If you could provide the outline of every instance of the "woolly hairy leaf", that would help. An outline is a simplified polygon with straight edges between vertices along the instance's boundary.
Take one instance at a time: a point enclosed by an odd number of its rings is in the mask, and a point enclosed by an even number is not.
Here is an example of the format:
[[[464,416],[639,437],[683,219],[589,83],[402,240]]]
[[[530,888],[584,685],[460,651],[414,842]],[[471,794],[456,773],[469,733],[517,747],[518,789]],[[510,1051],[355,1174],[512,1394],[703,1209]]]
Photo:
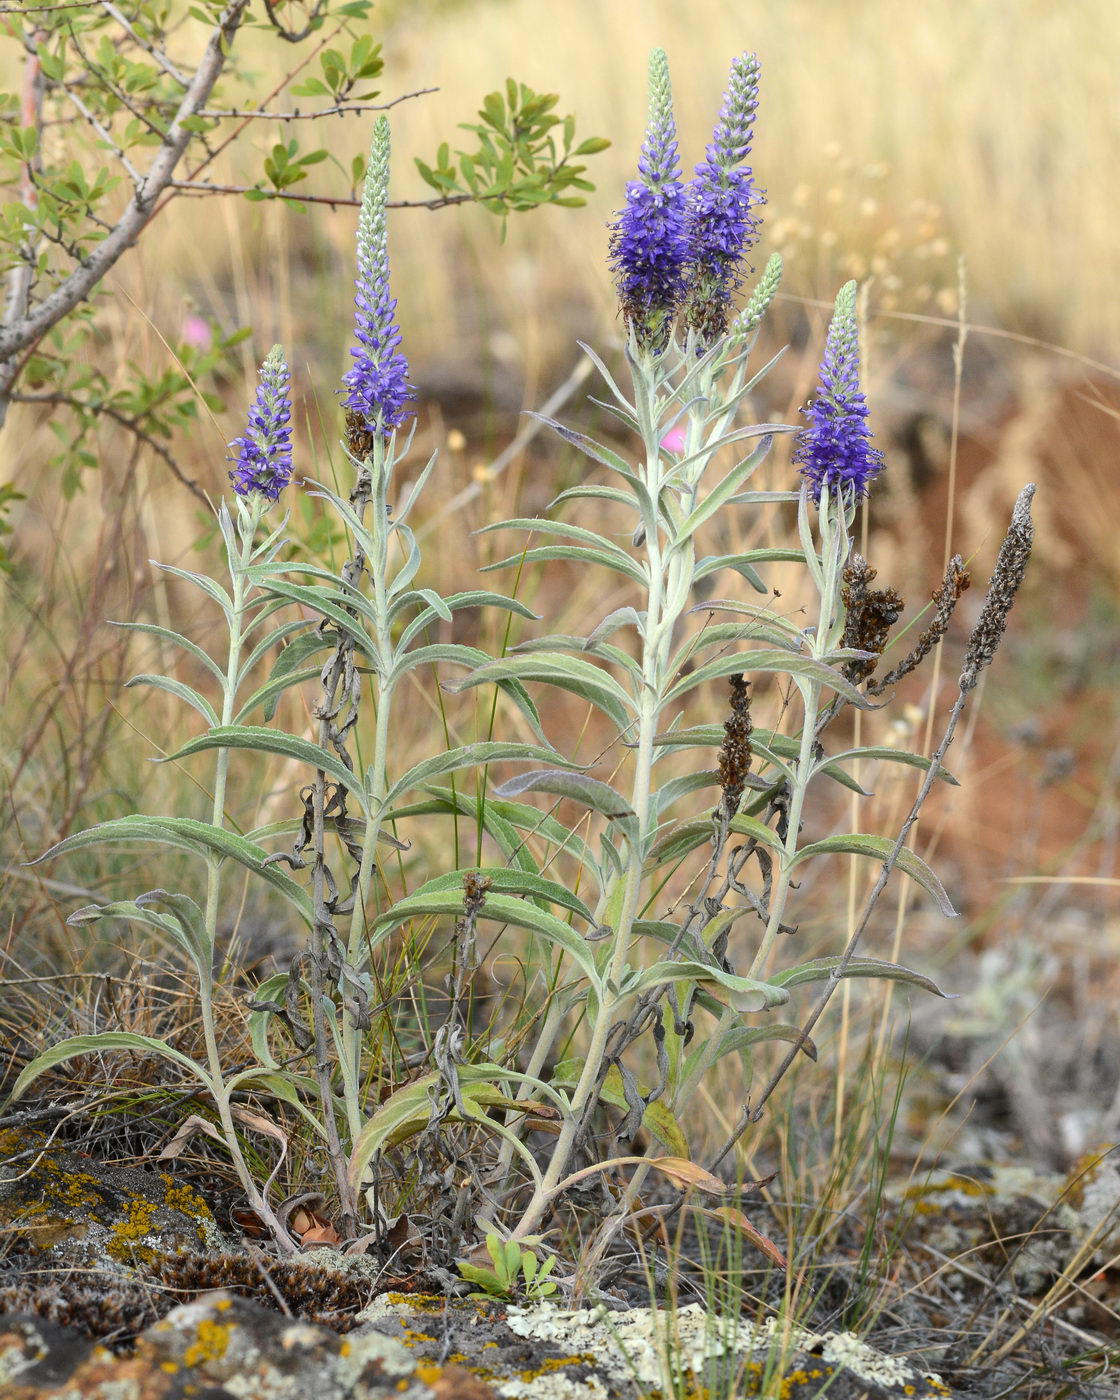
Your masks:
[[[454,691],[510,679],[533,680],[548,683],[572,692],[601,710],[622,730],[630,727],[633,711],[632,700],[618,683],[600,668],[583,659],[558,653],[506,657],[481,666],[464,679],[448,688]]]
[[[680,982],[716,983],[730,995],[726,998],[738,1012],[754,1012],[783,1004],[789,1000],[789,995],[783,986],[756,980],[731,974],[716,966],[693,961],[668,962],[663,960],[635,973],[625,981],[622,990],[623,995],[634,995],[650,987]],[[718,997],[720,990],[712,988]]]
[[[806,860],[818,855],[841,853],[860,855],[883,861],[889,857],[895,844],[892,839],[874,834],[850,833],[826,838],[801,848],[791,863],[791,869]],[[940,881],[928,864],[908,848],[902,847],[894,864],[931,894],[946,917],[955,917],[957,913]]]
[[[133,677],[126,683],[125,688],[141,685],[147,685],[172,695],[188,704],[198,712],[210,726],[218,725],[218,715],[209,701],[191,686],[172,678],[156,674],[140,674]]]
[[[924,772],[929,770],[932,762],[929,758],[905,751],[887,747],[864,747],[847,750],[827,756],[818,763],[814,771],[828,771],[835,766],[845,762],[863,760],[893,762],[917,768]],[[939,766],[936,776],[951,786],[960,786],[958,780],[947,770]]]
[[[67,1038],[35,1057],[18,1076],[5,1104],[17,1100],[35,1079],[56,1066],[81,1055],[114,1050],[129,1050],[154,1053],[172,1061],[188,1071],[208,1089],[214,1091],[210,1079],[204,1070],[191,1059],[162,1040],[128,1032],[103,1032],[96,1034],[78,1036]]]
[[[555,650],[580,655],[591,653],[601,657],[627,673],[638,687],[642,682],[642,672],[638,663],[620,649],[604,641],[589,643],[589,639],[579,635],[567,634],[549,634],[538,638],[533,638],[518,644],[511,652],[515,655],[524,655]]]
[[[133,901],[120,901],[102,905],[89,905],[74,911],[65,921],[71,926],[82,926],[108,918],[120,918],[158,928],[169,935],[188,955],[204,978],[209,976],[212,960],[212,945],[201,910],[189,896],[156,889],[139,896]],[[149,907],[154,904],[166,904],[171,912],[163,914]]]
[[[572,545],[553,545],[549,546],[536,546],[482,567],[481,572],[488,572],[511,566],[556,560],[565,560],[588,564],[596,564],[621,574],[645,588],[648,579],[639,564],[621,551]]]
[[[171,629],[143,622],[112,622],[108,625],[125,630],[139,631],[172,643],[183,649],[202,665],[224,686],[226,678],[224,673],[214,660],[197,644]]]
[[[367,818],[371,815],[368,798],[361,781],[335,754],[308,740],[285,732],[258,726],[220,726],[190,742],[164,761],[173,761],[215,748],[244,749],[275,754],[294,759],[324,772],[347,790],[358,802]]]
[[[756,449],[746,458],[729,471],[722,481],[691,511],[678,528],[677,539],[681,541],[692,536],[696,530],[721,508],[761,463],[772,445],[773,437],[768,433]],[[706,451],[697,455],[703,457],[707,455]]]
[[[600,979],[591,950],[582,937],[563,921],[527,901],[502,894],[490,894],[480,910],[480,917],[495,922],[511,924],[531,931],[571,956],[597,992]],[[407,896],[377,918],[373,926],[381,939],[392,928],[408,920],[443,915],[460,916],[463,909],[463,893],[461,887],[456,891]]]
[[[710,817],[686,822],[676,827],[656,842],[647,860],[647,869],[651,871],[675,860],[681,859],[699,846],[711,841],[714,828]],[[732,820],[729,827],[732,832],[752,838],[761,844],[779,851],[783,848],[776,832],[762,822],[746,814],[738,814]]]
[[[198,854],[210,852],[235,860],[262,878],[290,901],[310,926],[313,917],[310,899],[300,886],[270,861],[266,851],[245,838],[210,824],[184,818],[160,817],[136,814],[110,820],[65,838],[28,865],[35,865],[51,858],[93,845],[132,842],[152,842]]]
[[[801,677],[829,687],[858,708],[871,709],[877,707],[837,671],[810,657],[792,655],[786,651],[759,650],[720,657],[699,667],[672,687],[665,696],[663,703],[670,704],[700,684],[738,672],[748,675],[775,673]]]
[[[528,792],[541,791],[573,800],[620,824],[630,840],[637,838],[635,814],[626,799],[607,783],[584,774],[548,769],[522,774],[510,779],[495,790],[495,795],[501,798],[517,798]]]
[[[530,620],[537,620],[539,615],[517,599],[487,590],[466,590],[440,599],[450,615],[462,609],[478,607],[496,607],[516,614]],[[398,645],[398,651],[406,650],[413,638],[424,628],[434,622],[437,611],[434,604],[420,612],[403,630]],[[420,594],[406,595],[394,602],[390,612],[391,619],[402,606]],[[423,590],[425,596],[431,590]]]
[[[153,566],[185,581],[192,583],[199,588],[218,604],[227,618],[232,622],[233,616],[233,606],[229,594],[219,585],[206,575],[186,570],[170,565],[151,560]]]
[[[564,764],[569,762],[552,749],[523,743],[508,743],[484,741],[449,750],[422,761],[409,770],[392,785],[385,799],[387,803],[409,790],[420,787],[430,780],[464,768],[481,766],[503,761],[545,761]]]
[[[847,978],[880,978],[897,981],[920,988],[940,997],[951,999],[953,995],[945,992],[929,978],[903,966],[888,961],[858,956],[850,959],[840,976]],[[775,984],[787,988],[828,979],[843,961],[842,956],[829,956],[800,964],[771,975]]]
[[[480,800],[461,791],[427,785],[423,790],[433,795],[429,800],[395,809],[385,816],[390,821],[439,812],[463,814],[478,822],[480,810],[485,830],[496,840],[508,860],[514,861],[523,869],[539,874],[539,868],[521,831],[534,835],[571,855],[598,879],[597,864],[590,848],[582,838],[550,814],[528,805],[506,801],[489,796]]]
[[[389,677],[394,680],[420,665],[446,663],[465,667],[473,671],[490,664],[494,660],[488,653],[480,649],[457,643],[438,643],[414,649],[396,660]],[[547,746],[548,742],[542,730],[539,712],[525,688],[515,677],[497,678],[495,682],[526,719],[535,735]],[[467,681],[446,683],[446,688],[454,692],[466,686]]]
[[[455,892],[462,903],[465,875],[489,881],[487,900],[495,893],[523,897],[529,896],[550,906],[559,906],[575,914],[590,926],[595,927],[595,917],[582,900],[558,882],[547,879],[535,873],[503,867],[468,867],[436,877],[411,892],[409,898],[419,897],[431,893]]]

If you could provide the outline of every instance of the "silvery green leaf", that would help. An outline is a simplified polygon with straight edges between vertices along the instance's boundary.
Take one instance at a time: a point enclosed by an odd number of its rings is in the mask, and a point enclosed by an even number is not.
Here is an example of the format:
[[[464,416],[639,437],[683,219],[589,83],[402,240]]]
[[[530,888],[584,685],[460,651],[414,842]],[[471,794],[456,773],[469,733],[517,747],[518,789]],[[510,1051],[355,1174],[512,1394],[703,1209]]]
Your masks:
[[[642,586],[646,587],[646,576],[639,564],[619,550],[609,552],[605,549],[571,545],[554,545],[550,546],[535,546],[482,567],[480,571],[485,572],[537,562],[564,560],[588,564],[595,564],[621,574]]]
[[[116,1050],[127,1050],[154,1053],[172,1061],[186,1070],[207,1089],[213,1092],[214,1087],[208,1074],[191,1059],[162,1040],[133,1033],[108,1031],[95,1034],[75,1036],[63,1040],[35,1057],[18,1076],[5,1104],[18,1099],[36,1078],[56,1066],[81,1055]]]
[[[804,561],[819,592],[823,595],[827,592],[823,569],[813,536],[809,514],[809,493],[804,485],[800,492],[797,516],[798,532],[804,554]]]
[[[51,858],[93,845],[139,842],[161,844],[198,854],[209,852],[235,860],[261,877],[287,898],[297,908],[308,924],[312,924],[312,905],[305,891],[270,860],[266,851],[245,838],[210,824],[185,818],[160,817],[135,814],[100,823],[66,838],[27,864],[33,866]]]
[[[718,785],[720,780],[718,772],[714,770],[697,770],[674,778],[661,785],[653,795],[655,818],[659,820],[672,805],[683,797],[700,789]]]
[[[233,621],[233,609],[231,597],[224,589],[205,574],[193,572],[151,560],[153,566],[173,576],[194,584],[219,605],[228,620]]]
[[[530,638],[514,647],[510,654],[522,655],[555,650],[581,655],[589,652],[602,657],[627,673],[637,688],[641,686],[643,679],[641,668],[635,660],[618,648],[606,642],[598,642],[593,645],[589,644],[589,639],[579,635],[559,634],[549,634],[540,637]]]
[[[405,525],[397,525],[394,529],[405,545],[405,558],[389,584],[387,592],[391,600],[407,588],[418,571],[421,563],[421,553],[411,529]]]
[[[644,633],[646,614],[644,610],[640,612],[631,606],[624,606],[615,609],[600,621],[587,637],[584,643],[585,649],[590,651],[616,631],[625,626],[633,626],[640,636]]]
[[[718,571],[728,568],[742,573],[745,567],[749,568],[755,564],[790,562],[804,563],[805,559],[803,551],[789,548],[759,548],[740,553],[706,557],[698,562],[694,578],[698,580]],[[768,591],[764,586],[759,590],[764,592]]]
[[[674,860],[679,860],[701,845],[712,842],[714,826],[711,816],[682,823],[657,840],[647,860],[647,868],[655,869]],[[754,817],[741,813],[732,818],[729,829],[736,834],[748,837],[760,844],[777,851],[782,851],[782,842],[775,831]]]
[[[570,691],[603,711],[622,730],[630,728],[634,711],[632,699],[613,678],[601,668],[581,658],[560,653],[538,655],[510,656],[481,666],[461,681],[448,687],[454,691],[510,679],[540,681]]]
[[[529,930],[572,958],[594,989],[598,990],[600,980],[593,955],[587,942],[568,924],[529,901],[502,894],[490,894],[480,909],[479,918],[494,922],[509,924]],[[377,918],[373,926],[377,942],[393,928],[409,920],[429,918],[439,915],[455,917],[463,913],[463,893],[461,886],[457,891],[429,893],[405,898]]]
[[[773,437],[767,434],[753,453],[729,471],[720,483],[701,502],[697,504],[681,524],[677,533],[678,541],[691,537],[697,529],[722,507],[761,463],[772,445]]]
[[[191,640],[168,628],[144,622],[112,622],[108,625],[121,629],[142,632],[172,643],[183,649],[208,670],[220,684],[225,685],[225,673],[205,651]]]
[[[726,503],[730,505],[754,505],[788,503],[796,502],[799,498],[799,491],[781,491],[777,490],[769,491],[761,490],[759,491],[748,491],[734,496]]]
[[[716,966],[694,961],[662,961],[634,973],[627,981],[622,989],[623,995],[635,995],[650,987],[680,982],[714,983],[729,994],[728,1001],[740,1012],[760,1011],[789,1002],[789,993],[783,986],[731,974]]]
[[[438,643],[414,649],[398,657],[388,679],[394,681],[408,671],[422,665],[444,663],[462,666],[473,671],[490,663],[493,659],[488,653],[480,649],[456,643]],[[526,719],[535,735],[547,746],[549,742],[543,732],[539,713],[536,706],[522,684],[515,678],[497,678],[496,683]],[[465,682],[448,684],[447,688],[454,691],[465,686]]]
[[[547,879],[537,873],[505,867],[480,866],[451,871],[426,882],[410,893],[410,899],[432,893],[455,893],[462,901],[464,888],[464,877],[476,877],[489,882],[487,900],[493,894],[503,894],[521,897],[530,897],[542,908],[553,906],[565,909],[579,917],[591,927],[595,926],[594,916],[583,901],[559,882]]]
[[[634,407],[620,390],[605,364],[594,348],[582,341],[577,341],[577,343],[598,370],[620,407],[632,414],[635,412]]]
[[[65,920],[69,926],[83,926],[106,919],[118,918],[157,929],[171,939],[193,962],[202,979],[209,978],[212,960],[211,943],[198,906],[186,896],[171,896],[165,891],[155,890],[130,901],[118,901],[102,905],[90,905],[76,910]],[[171,905],[172,913],[161,913],[145,906],[157,900]]]
[[[141,685],[147,685],[170,694],[190,705],[212,726],[218,724],[218,716],[210,702],[191,686],[172,678],[155,674],[140,674],[130,679],[126,684],[125,688]]]
[[[790,869],[815,855],[838,854],[856,854],[884,862],[892,853],[895,843],[892,839],[879,835],[863,833],[850,833],[828,837],[801,848],[791,862]],[[957,912],[952,905],[940,881],[928,864],[908,848],[902,847],[895,861],[897,867],[912,878],[931,894],[946,917],[956,917]]]
[[[774,611],[772,605],[762,606],[729,599],[711,599],[694,605],[688,610],[690,614],[698,614],[708,612],[728,612],[747,616],[755,619],[766,627],[783,633],[794,642],[800,643],[804,636],[803,629],[790,619],[782,616]]]
[[[714,646],[724,647],[753,642],[765,643],[771,648],[779,648],[798,654],[800,638],[792,639],[788,632],[768,627],[765,623],[721,623],[706,627],[685,639],[666,667],[668,675],[676,674],[696,654]]]
[[[826,771],[831,767],[850,761],[894,762],[928,771],[931,765],[929,758],[906,751],[880,746],[872,746],[852,749],[827,756],[818,763],[815,771]],[[959,786],[958,780],[947,770],[939,766],[936,776],[950,785]]]
[[[418,788],[433,779],[464,768],[484,766],[503,761],[545,761],[562,764],[569,762],[554,750],[531,744],[481,741],[437,754],[413,766],[391,786],[385,799],[386,805],[405,792]]]
[[[294,668],[295,663],[307,658],[303,652],[299,652],[281,667],[278,662],[296,643],[302,643],[304,635],[316,627],[315,620],[301,617],[279,625],[270,633],[260,639],[249,654],[240,664],[237,674],[237,686],[241,684],[270,650],[292,637],[294,641],[279,651],[272,668],[271,674]],[[319,636],[316,649],[322,649],[331,644],[330,638]]]
[[[539,867],[522,832],[535,836],[576,858],[585,869],[596,875],[598,868],[593,853],[584,840],[551,815],[531,806],[485,796],[481,800],[455,789],[426,785],[424,791],[431,794],[431,799],[395,809],[386,815],[386,820],[404,820],[410,817],[428,815],[435,812],[460,813],[477,822],[481,820],[486,830],[496,841],[506,857],[523,869],[539,874]]]
[[[538,620],[538,614],[517,599],[487,590],[466,590],[440,599],[450,615],[461,609],[490,606],[505,610],[530,620]],[[398,643],[398,651],[405,651],[414,637],[434,620],[437,612],[433,605],[419,613],[404,629]],[[408,605],[415,597],[425,596],[431,591],[422,590],[416,593],[406,594],[394,601],[389,611],[390,618],[394,617],[401,608]]]
[[[328,618],[357,641],[368,652],[371,647],[370,639],[362,629],[355,614],[365,618],[372,628],[376,626],[376,614],[367,599],[355,590],[344,590],[293,583],[287,580],[274,580],[265,585],[269,592]]]
[[[317,483],[308,483],[315,486],[315,490],[310,490],[306,493],[313,498],[317,497],[329,500],[337,513],[347,524],[355,540],[361,547],[367,558],[376,555],[375,543],[370,530],[356,513],[349,501],[331,491],[329,488]]]
[[[242,726],[257,707],[263,705],[262,716],[267,723],[274,718],[280,696],[287,689],[319,679],[322,673],[322,666],[313,666],[272,676],[269,681],[252,693],[235,715],[232,722],[236,726]]]
[[[901,982],[918,987],[940,997],[949,999],[954,995],[944,992],[932,979],[896,963],[872,958],[853,956],[840,975],[845,978],[879,978]],[[827,980],[843,961],[842,956],[831,956],[813,960],[773,974],[771,979],[775,984],[788,988],[812,982]]]
[[[777,673],[805,679],[832,689],[860,709],[878,708],[839,672],[810,657],[794,655],[788,652],[760,649],[717,658],[699,667],[672,687],[663,698],[662,704],[670,704],[704,682],[741,672],[746,676],[768,673]]]
[[[161,762],[172,761],[216,748],[241,749],[270,753],[294,759],[326,774],[346,789],[357,800],[366,818],[370,816],[369,800],[362,783],[337,755],[302,737],[265,727],[240,725],[217,727],[190,742]]]
[[[399,524],[405,521],[416,503],[431,473],[438,458],[438,451],[434,451],[417,479],[412,485],[407,496],[401,505],[395,510],[394,515],[395,522]]]
[[[612,820],[622,821],[633,817],[634,813],[627,800],[608,783],[585,774],[555,769],[544,769],[516,775],[494,790],[498,798],[517,798],[528,792],[544,792],[574,800]]]

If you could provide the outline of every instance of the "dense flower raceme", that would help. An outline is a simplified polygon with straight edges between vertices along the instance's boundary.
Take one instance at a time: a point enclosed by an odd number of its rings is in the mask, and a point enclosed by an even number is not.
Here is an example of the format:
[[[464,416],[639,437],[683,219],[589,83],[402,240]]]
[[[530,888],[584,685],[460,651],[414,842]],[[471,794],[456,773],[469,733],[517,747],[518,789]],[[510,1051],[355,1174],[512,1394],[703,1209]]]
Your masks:
[[[755,187],[752,169],[743,164],[750,151],[758,99],[760,66],[754,55],[744,54],[734,60],[720,115],[704,159],[697,167],[687,191],[687,226],[690,266],[686,321],[706,345],[714,343],[727,329],[732,297],[741,284],[746,255],[756,240],[760,220],[752,213],[763,197]]]
[[[386,216],[390,138],[388,122],[383,116],[375,127],[358,225],[355,333],[357,345],[349,351],[355,365],[342,377],[346,390],[345,406],[362,416],[372,431],[381,432],[387,439],[409,414],[408,404],[415,394],[408,379],[408,363],[399,349],[402,337],[394,317],[397,303],[390,293]]]
[[[671,333],[673,320],[685,290],[688,253],[684,186],[681,181],[667,57],[659,48],[651,54],[649,73],[650,117],[639,163],[639,179],[628,183],[626,205],[612,226],[611,259],[623,315],[640,345],[657,353],[665,347]]]
[[[229,475],[237,495],[248,496],[256,491],[273,503],[291,479],[293,472],[290,423],[291,407],[289,396],[290,375],[281,346],[275,345],[260,368],[260,382],[254,402],[250,407],[246,432],[228,445],[236,451],[235,464]]]
[[[794,458],[811,489],[813,499],[819,503],[823,487],[855,500],[867,494],[871,481],[883,467],[883,454],[869,445],[868,408],[859,387],[858,328],[856,318],[856,283],[852,280],[839,291],[830,325],[816,395],[804,413],[809,422],[798,434]]]

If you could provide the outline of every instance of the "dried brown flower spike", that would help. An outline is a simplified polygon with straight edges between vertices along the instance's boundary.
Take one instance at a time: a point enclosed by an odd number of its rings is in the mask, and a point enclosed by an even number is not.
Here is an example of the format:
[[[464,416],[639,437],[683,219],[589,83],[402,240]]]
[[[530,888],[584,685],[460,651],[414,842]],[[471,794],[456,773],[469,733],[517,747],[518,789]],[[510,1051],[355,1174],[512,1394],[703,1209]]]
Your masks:
[[[746,681],[740,672],[729,677],[731,693],[730,715],[724,723],[725,737],[719,753],[718,771],[723,794],[720,811],[724,819],[728,821],[737,814],[752,760],[751,736],[753,725],[750,710],[750,682]]]
[[[1035,484],[1027,484],[1020,493],[1014,507],[1010,526],[1001,546],[982,611],[970,638],[959,683],[962,693],[976,687],[981,672],[993,659],[1006,625],[1007,618],[1024,575],[1033,542],[1033,525],[1031,517],[1031,502],[1036,489]]]

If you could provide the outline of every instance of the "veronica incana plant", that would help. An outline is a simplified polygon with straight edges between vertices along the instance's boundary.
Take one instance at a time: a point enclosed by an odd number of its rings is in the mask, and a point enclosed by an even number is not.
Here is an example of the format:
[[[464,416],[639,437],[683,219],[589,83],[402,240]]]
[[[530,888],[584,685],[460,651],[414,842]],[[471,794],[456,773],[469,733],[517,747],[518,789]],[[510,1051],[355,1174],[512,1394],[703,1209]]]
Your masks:
[[[439,1156],[456,1163],[468,1139],[473,1169],[459,1231],[482,1226],[531,1248],[564,1194],[589,1176],[628,1162],[635,1168],[595,1246],[603,1246],[651,1168],[679,1184],[719,1189],[719,1180],[692,1161],[683,1107],[715,1064],[769,1042],[813,1053],[806,1026],[781,1018],[798,986],[884,976],[937,992],[925,976],[847,947],[825,958],[797,959],[795,886],[805,863],[849,853],[880,862],[880,884],[901,869],[953,913],[935,873],[898,839],[857,831],[806,841],[803,820],[812,793],[825,783],[861,792],[849,765],[871,759],[922,770],[921,806],[953,731],[931,759],[882,748],[825,749],[826,730],[845,707],[866,708],[940,641],[968,576],[956,559],[934,599],[934,619],[910,655],[878,683],[872,677],[902,603],[851,548],[853,515],[881,468],[860,386],[855,285],[838,294],[815,393],[793,447],[801,488],[758,489],[753,480],[787,425],[751,421],[750,400],[771,364],[752,365],[759,327],[780,285],[781,261],[772,256],[736,316],[731,302],[758,234],[757,195],[748,167],[760,72],[752,55],[736,59],[712,141],[689,186],[681,181],[667,60],[659,50],[650,63],[650,125],[610,243],[626,337],[620,375],[588,349],[605,385],[606,407],[629,434],[629,453],[551,421],[594,472],[556,498],[557,509],[588,500],[619,517],[618,536],[552,515],[486,526],[541,537],[490,568],[567,562],[602,570],[631,597],[580,633],[534,636],[500,658],[432,634],[461,610],[491,606],[528,622],[534,615],[517,599],[479,588],[445,597],[418,582],[423,560],[408,522],[435,463],[431,458],[402,500],[395,489],[413,393],[390,288],[387,224],[389,125],[376,125],[359,221],[354,345],[342,385],[350,488],[310,487],[348,534],[343,568],[285,557],[285,522],[261,525],[292,474],[287,371],[277,349],[267,358],[246,433],[234,442],[234,503],[219,510],[230,584],[178,570],[225,618],[229,641],[222,661],[162,626],[131,624],[181,647],[213,685],[217,703],[174,677],[139,676],[189,704],[206,728],[173,757],[208,755],[215,772],[210,820],[129,816],[66,839],[49,856],[108,841],[153,841],[198,855],[206,871],[205,907],[167,890],[77,912],[74,921],[124,917],[156,928],[190,956],[203,994],[206,1060],[200,1065],[166,1043],[120,1033],[68,1039],[27,1066],[15,1090],[73,1054],[142,1045],[172,1059],[212,1095],[219,1121],[200,1124],[226,1143],[249,1201],[284,1251],[296,1246],[263,1185],[252,1180],[237,1131],[268,1131],[238,1108],[233,1094],[248,1088],[297,1114],[331,1165],[343,1237],[384,1222],[378,1188],[393,1181],[397,1208],[410,1209]],[[211,1004],[224,866],[232,860],[270,884],[309,930],[306,951],[256,990],[248,1020],[256,1065],[225,1078]],[[452,690],[497,686],[537,742],[485,740],[438,750],[396,773],[392,740],[400,683],[434,667]],[[442,1017],[419,1027],[420,1052],[385,1066],[371,1053],[373,1018],[397,1012],[375,980],[374,960],[398,930],[451,922],[453,953]],[[496,858],[393,891],[380,858],[412,825],[442,816],[472,819]],[[308,773],[299,811],[280,823],[238,835],[224,816],[228,766],[242,751],[285,757]],[[548,743],[528,686],[556,686],[600,713],[628,770],[621,779],[586,769]],[[479,1035],[469,1012],[482,923],[518,944],[528,997]],[[1029,497],[961,684],[960,703],[993,653],[1029,552]],[[728,511],[794,511],[796,542],[777,548],[705,552]],[[763,576],[776,562],[802,566],[812,603],[799,622],[774,607]],[[535,766],[489,791],[464,792],[452,775],[510,759]],[[311,733],[286,732],[274,722],[280,695],[297,685],[310,688]],[[688,861],[698,866],[675,915],[654,916],[657,890]],[[769,682],[796,698],[782,725],[764,727],[756,710]],[[574,801],[587,817],[570,825],[535,802]],[[555,878],[533,851],[542,840],[568,873]],[[640,1128],[661,1146],[648,1154],[629,1151]],[[411,1163],[384,1177],[394,1153]]]

